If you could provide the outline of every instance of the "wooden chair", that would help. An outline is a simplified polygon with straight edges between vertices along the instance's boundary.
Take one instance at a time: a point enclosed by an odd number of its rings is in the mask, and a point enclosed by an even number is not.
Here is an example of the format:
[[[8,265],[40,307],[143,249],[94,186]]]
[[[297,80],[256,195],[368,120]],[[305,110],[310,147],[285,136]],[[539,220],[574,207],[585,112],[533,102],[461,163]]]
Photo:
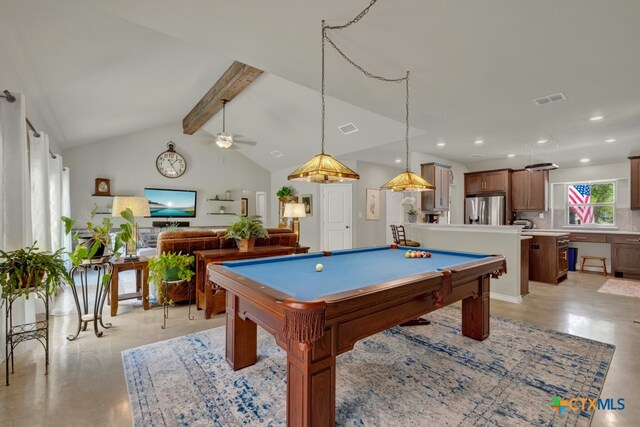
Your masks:
[[[407,240],[405,230],[403,225],[390,225],[394,241],[396,244],[404,246],[417,247],[421,247],[420,243],[411,240]]]

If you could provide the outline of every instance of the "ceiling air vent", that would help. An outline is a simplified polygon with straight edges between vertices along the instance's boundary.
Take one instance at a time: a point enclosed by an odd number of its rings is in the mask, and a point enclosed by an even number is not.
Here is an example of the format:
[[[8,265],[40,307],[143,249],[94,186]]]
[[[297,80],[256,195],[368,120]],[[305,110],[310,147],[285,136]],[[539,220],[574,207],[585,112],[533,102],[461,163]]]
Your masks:
[[[347,135],[358,131],[358,129],[353,123],[349,123],[344,125],[338,127],[338,128],[343,134]]]
[[[283,153],[279,150],[275,150],[270,152],[271,155],[277,158],[283,157]]]
[[[552,102],[556,102],[566,100],[566,96],[562,93],[560,92],[536,99],[533,102],[538,105],[542,105],[547,104]]]

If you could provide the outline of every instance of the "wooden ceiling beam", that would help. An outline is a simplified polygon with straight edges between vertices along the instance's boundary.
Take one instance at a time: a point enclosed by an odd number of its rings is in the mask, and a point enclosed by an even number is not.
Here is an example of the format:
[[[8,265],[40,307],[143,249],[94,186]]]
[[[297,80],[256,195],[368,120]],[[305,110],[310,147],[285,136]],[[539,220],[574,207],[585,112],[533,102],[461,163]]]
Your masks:
[[[234,61],[231,65],[205,95],[187,115],[183,120],[183,133],[192,135],[208,121],[219,111],[222,109],[222,100],[225,99],[231,101],[257,78],[264,71],[238,61]]]

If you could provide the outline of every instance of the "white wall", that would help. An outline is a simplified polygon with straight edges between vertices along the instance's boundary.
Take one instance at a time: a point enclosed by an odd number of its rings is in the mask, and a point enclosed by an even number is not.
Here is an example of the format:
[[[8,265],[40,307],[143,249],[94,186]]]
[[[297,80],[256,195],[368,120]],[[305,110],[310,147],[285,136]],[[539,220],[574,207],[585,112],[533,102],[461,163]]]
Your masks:
[[[354,184],[353,193],[353,247],[366,247],[384,245],[387,239],[386,234],[387,230],[386,215],[387,191],[380,191],[380,220],[366,220],[365,209],[365,197],[367,188],[379,188],[388,181],[396,176],[404,170],[401,169],[367,162],[357,161],[356,166],[356,170],[361,179]]]
[[[69,149],[63,151],[64,165],[70,168],[71,202],[71,214],[83,224],[95,203],[108,205],[112,199],[103,197],[91,197],[94,191],[95,178],[109,178],[111,182],[111,193],[118,195],[142,195],[145,187],[198,190],[197,217],[193,219],[184,219],[194,226],[227,225],[235,220],[235,216],[206,215],[217,210],[220,204],[205,200],[218,194],[223,198],[225,190],[231,190],[235,203],[224,203],[228,210],[239,211],[242,190],[255,191],[269,191],[270,173],[241,154],[239,150],[224,150],[217,147],[211,138],[183,135],[180,122],[158,127]],[[187,169],[184,175],[174,180],[160,175],[156,168],[155,162],[158,155],[167,149],[166,144],[170,140],[176,143],[176,150],[186,158]],[[151,226],[152,219],[138,219],[139,226]]]
[[[451,187],[451,209],[450,215],[451,217],[451,224],[464,224],[464,174],[470,170],[463,164],[438,157],[426,153],[416,152],[410,152],[410,165],[412,172],[421,175],[421,164],[426,163],[437,162],[451,166],[454,178]],[[420,206],[421,198],[417,196],[418,204]]]

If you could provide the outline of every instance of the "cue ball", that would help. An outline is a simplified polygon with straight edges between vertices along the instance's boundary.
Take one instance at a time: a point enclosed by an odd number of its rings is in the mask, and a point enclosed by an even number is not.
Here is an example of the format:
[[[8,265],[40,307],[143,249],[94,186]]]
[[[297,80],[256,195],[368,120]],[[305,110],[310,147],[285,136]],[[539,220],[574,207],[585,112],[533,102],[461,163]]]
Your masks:
[[[317,272],[319,272],[323,271],[323,265],[319,263],[320,264],[316,264],[315,268]]]

